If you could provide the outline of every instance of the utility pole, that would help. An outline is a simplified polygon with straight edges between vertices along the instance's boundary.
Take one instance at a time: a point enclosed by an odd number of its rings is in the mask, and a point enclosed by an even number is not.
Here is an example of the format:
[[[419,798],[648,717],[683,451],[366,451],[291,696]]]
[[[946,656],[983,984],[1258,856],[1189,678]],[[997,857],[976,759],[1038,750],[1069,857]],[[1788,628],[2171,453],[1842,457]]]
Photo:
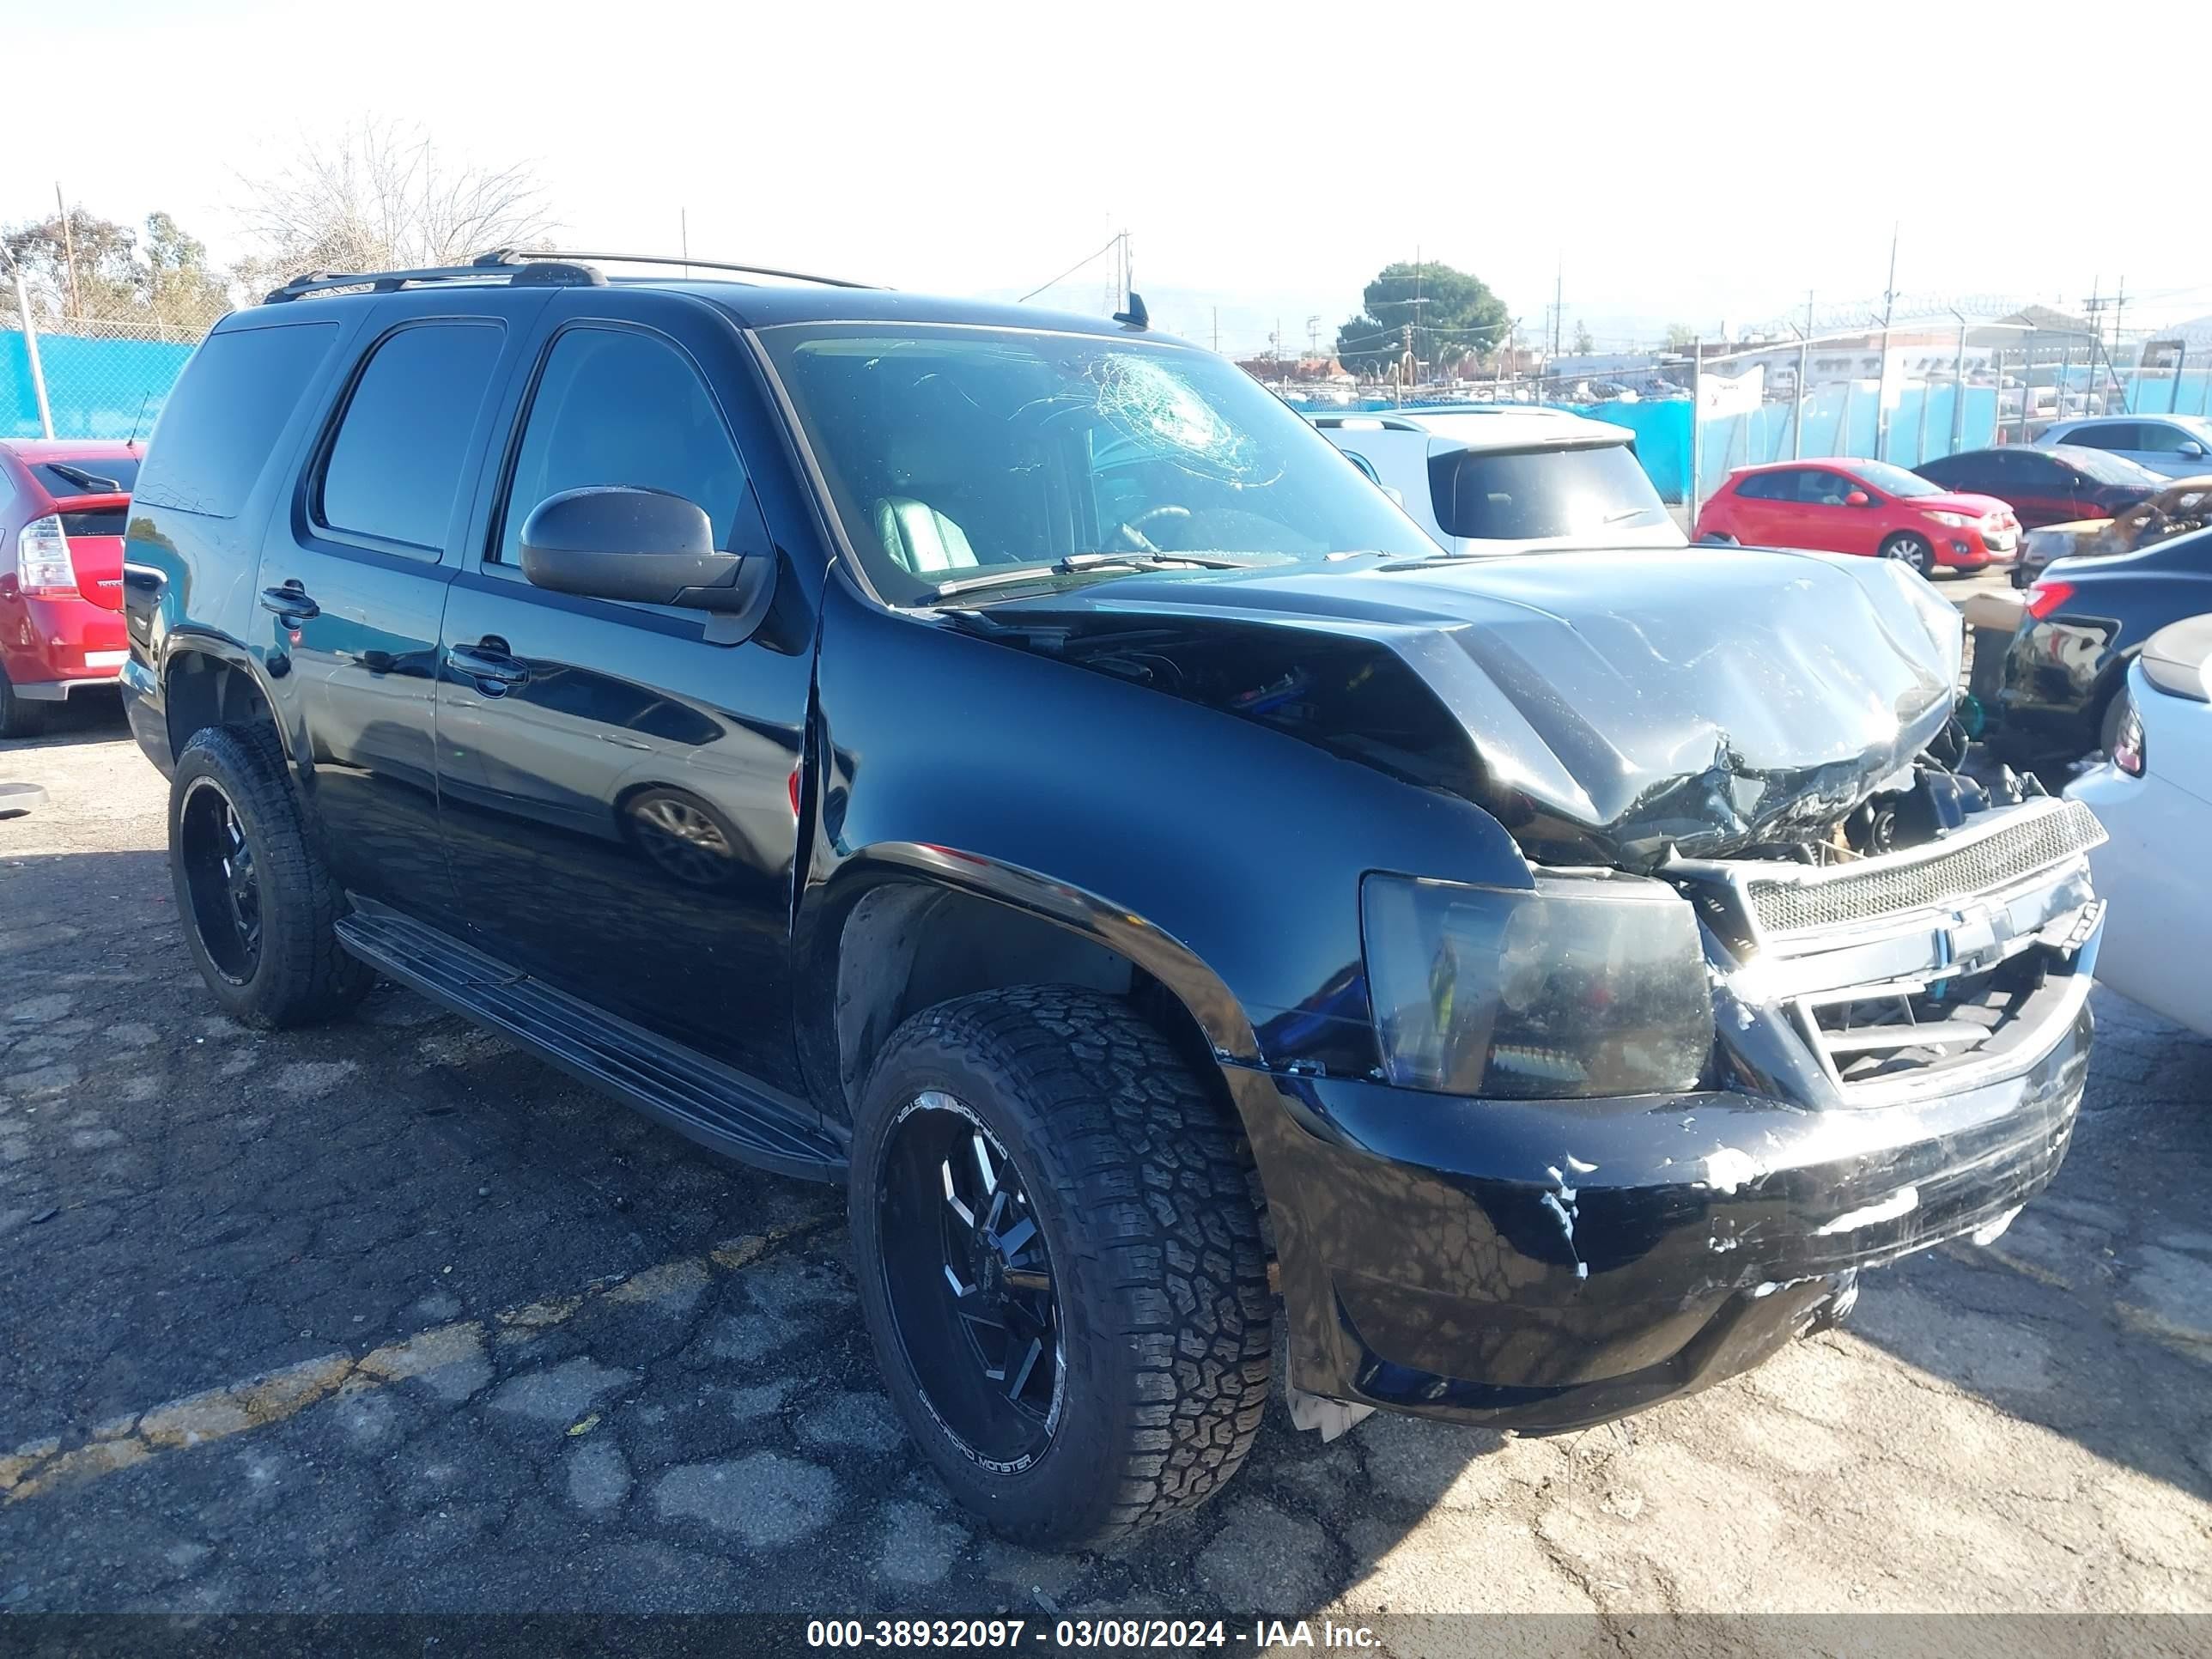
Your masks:
[[[1552,356],[1555,360],[1561,355],[1564,309],[1563,295],[1563,256],[1555,266],[1555,296],[1553,312]]]
[[[82,316],[73,246],[73,231],[60,183],[57,181],[55,188],[58,219],[63,231],[68,276],[70,309],[72,315]]]
[[[2118,385],[2121,395],[2121,413],[2131,413],[2131,399],[2127,384],[2118,379],[2116,366],[2116,356],[2121,343],[2122,322],[2124,318],[2125,300],[2124,275],[2120,277],[2114,304],[2114,325],[2112,349],[2107,355],[2107,366],[2112,369],[2114,381]]]
[[[1322,319],[1318,314],[1310,315],[1307,320],[1307,326],[1309,336],[1309,356],[1318,359],[1318,337]]]
[[[1219,349],[1218,309],[1217,305],[1212,307],[1212,349],[1218,356]]]
[[[1888,282],[1884,296],[1884,307],[1881,322],[1881,362],[1878,386],[1876,459],[1887,460],[1888,450],[1888,400],[1887,396],[1890,371],[1890,330],[1895,295],[1895,277],[1899,237],[1897,223],[1893,222]]]
[[[1802,459],[1802,430],[1803,416],[1809,396],[1808,380],[1809,367],[1809,348],[1814,324],[1814,292],[1808,289],[1806,329],[1802,332],[1795,408],[1792,422],[1792,459]]]

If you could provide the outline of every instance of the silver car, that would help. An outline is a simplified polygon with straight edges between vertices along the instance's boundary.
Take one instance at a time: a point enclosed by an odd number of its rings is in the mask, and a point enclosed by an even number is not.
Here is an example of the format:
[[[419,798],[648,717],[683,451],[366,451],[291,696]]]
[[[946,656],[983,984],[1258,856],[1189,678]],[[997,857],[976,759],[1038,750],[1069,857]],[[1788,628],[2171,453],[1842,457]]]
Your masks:
[[[2047,448],[2061,445],[2093,448],[2115,453],[2168,477],[2182,477],[2212,471],[2206,459],[2212,455],[2212,421],[2200,416],[2170,414],[2104,416],[2055,422],[2037,441],[2037,447]]]

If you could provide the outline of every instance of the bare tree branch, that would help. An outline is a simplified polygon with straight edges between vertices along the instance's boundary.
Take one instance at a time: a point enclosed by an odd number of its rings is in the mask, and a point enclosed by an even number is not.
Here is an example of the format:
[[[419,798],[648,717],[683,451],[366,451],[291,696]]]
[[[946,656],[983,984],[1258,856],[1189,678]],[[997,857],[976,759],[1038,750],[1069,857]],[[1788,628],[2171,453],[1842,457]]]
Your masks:
[[[331,138],[302,140],[292,161],[268,174],[240,176],[248,194],[240,213],[243,228],[257,251],[239,266],[241,276],[257,284],[313,270],[365,271],[454,264],[488,247],[542,241],[556,228],[543,187],[526,162],[492,167],[449,159],[423,128],[366,117]]]

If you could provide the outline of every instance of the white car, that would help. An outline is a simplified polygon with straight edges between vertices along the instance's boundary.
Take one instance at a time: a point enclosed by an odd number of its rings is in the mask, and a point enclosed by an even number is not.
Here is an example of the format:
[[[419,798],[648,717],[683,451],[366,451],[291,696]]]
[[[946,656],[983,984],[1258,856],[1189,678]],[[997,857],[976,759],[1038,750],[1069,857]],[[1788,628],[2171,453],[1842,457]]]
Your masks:
[[[2212,843],[2212,613],[2170,625],[2151,636],[2130,669],[2117,736],[2105,762],[2076,779],[2064,793],[2090,807],[2109,834],[2108,842],[2091,854],[2095,890],[2111,907],[2096,969],[2097,978],[2154,1012],[2212,1037],[2212,975],[2204,970],[2206,939],[2212,934],[2212,878],[2209,878],[2203,853]]]
[[[2207,456],[2212,456],[2212,421],[2200,416],[2178,415],[2121,415],[2063,421],[2046,428],[2037,441],[2038,448],[2063,445],[2098,449],[2114,453],[2168,477],[2183,477],[2207,471]]]
[[[1452,552],[1485,554],[1571,548],[1680,547],[1687,543],[1635,455],[1634,434],[1623,427],[1549,409],[1482,405],[1461,410],[1311,416],[1323,434],[1399,502],[1439,545]]]

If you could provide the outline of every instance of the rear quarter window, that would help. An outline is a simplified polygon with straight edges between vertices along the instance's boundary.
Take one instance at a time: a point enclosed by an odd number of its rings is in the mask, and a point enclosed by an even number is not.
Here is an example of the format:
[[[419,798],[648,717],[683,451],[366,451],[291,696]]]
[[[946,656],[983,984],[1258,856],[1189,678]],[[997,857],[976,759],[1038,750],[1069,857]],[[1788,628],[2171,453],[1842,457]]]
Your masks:
[[[140,472],[135,503],[216,518],[231,518],[240,511],[305,392],[336,342],[338,326],[331,321],[222,331],[209,337],[194,356],[163,410]]]

